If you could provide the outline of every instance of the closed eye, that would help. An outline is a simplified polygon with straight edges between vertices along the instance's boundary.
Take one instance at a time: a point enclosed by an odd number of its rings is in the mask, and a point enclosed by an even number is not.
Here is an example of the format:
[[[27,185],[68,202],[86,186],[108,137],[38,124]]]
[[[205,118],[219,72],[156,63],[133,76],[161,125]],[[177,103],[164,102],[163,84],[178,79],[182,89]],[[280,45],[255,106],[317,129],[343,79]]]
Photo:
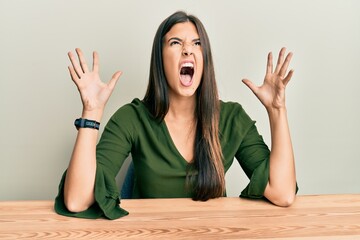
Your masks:
[[[179,44],[180,46],[180,42],[175,40],[176,41],[171,41],[170,43],[170,47],[171,46]]]
[[[201,42],[198,40],[199,41],[195,41],[194,44],[194,45],[199,46],[201,46]]]

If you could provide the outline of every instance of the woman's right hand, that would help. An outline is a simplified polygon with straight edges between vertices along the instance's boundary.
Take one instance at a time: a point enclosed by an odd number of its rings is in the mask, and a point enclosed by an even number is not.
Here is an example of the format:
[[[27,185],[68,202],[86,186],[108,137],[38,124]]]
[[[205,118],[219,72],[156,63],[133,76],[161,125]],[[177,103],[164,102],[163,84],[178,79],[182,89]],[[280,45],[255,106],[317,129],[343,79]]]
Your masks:
[[[99,75],[99,58],[97,52],[93,52],[93,64],[92,71],[89,70],[86,61],[82,52],[79,48],[76,48],[76,52],[78,56],[78,61],[72,52],[67,53],[72,64],[68,68],[72,79],[76,85],[80,93],[83,106],[83,116],[81,117],[86,117],[86,115],[92,115],[93,118],[101,118],[102,113],[109,98],[122,72],[118,71],[114,73],[110,81],[107,83],[102,82]],[[92,119],[96,120],[100,121],[100,119]]]

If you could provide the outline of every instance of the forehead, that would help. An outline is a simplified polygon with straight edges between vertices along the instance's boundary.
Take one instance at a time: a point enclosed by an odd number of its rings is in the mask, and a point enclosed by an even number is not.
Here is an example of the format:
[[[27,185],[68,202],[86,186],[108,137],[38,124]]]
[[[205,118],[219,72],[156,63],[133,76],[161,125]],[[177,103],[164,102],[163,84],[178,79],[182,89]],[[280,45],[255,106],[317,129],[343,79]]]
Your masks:
[[[176,37],[182,39],[190,39],[188,40],[198,39],[199,37],[199,35],[195,26],[192,22],[185,22],[181,23],[178,23],[172,26],[172,27],[169,32],[165,35],[165,39],[169,39],[173,37]]]

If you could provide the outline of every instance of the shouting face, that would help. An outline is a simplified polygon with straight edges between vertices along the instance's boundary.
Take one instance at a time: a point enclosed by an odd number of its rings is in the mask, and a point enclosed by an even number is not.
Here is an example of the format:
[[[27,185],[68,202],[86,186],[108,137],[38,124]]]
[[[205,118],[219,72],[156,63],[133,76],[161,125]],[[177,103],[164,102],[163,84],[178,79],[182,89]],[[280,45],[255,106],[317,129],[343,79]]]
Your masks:
[[[175,24],[165,36],[163,46],[163,53],[162,51],[164,69],[169,89],[169,97],[194,97],[202,78],[203,68],[203,58],[200,40],[197,30],[193,23],[189,22]]]

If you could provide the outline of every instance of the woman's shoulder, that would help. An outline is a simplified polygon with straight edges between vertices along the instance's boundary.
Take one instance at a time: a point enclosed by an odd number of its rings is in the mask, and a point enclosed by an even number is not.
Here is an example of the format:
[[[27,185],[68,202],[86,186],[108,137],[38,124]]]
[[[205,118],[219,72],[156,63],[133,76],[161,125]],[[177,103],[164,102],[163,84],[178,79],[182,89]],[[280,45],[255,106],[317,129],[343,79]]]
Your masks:
[[[253,121],[246,112],[241,104],[237,102],[229,101],[226,102],[222,100],[220,100],[220,121],[224,121],[235,120],[236,122],[240,122],[244,123],[244,124],[253,122]]]
[[[220,100],[220,109],[221,115],[226,114],[226,115],[231,114],[237,114],[243,112],[244,112],[244,110],[241,104],[237,102],[230,101],[226,101]]]
[[[112,119],[127,121],[131,122],[134,121],[140,120],[144,120],[144,118],[149,118],[150,113],[145,105],[140,99],[136,98],[130,102],[123,105],[113,114]]]
[[[144,103],[139,99],[138,98],[134,98],[131,102],[125,104],[118,108],[114,115],[128,114],[132,114],[141,113],[147,112],[147,109]]]

